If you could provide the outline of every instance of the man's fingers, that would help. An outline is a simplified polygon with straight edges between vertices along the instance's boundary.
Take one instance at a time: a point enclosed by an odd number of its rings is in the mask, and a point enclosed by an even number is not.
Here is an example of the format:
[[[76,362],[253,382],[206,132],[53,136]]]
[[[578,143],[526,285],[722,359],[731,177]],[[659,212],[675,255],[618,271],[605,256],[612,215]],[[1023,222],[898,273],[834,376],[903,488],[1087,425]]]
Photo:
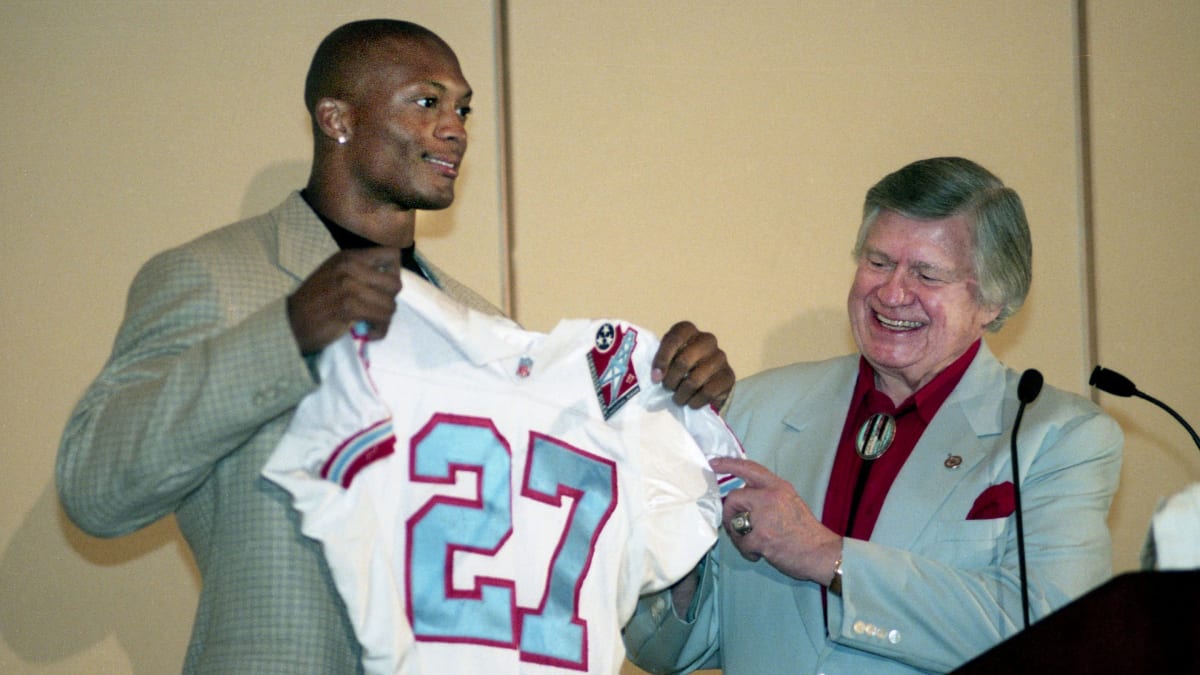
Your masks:
[[[677,404],[699,408],[706,404],[712,403],[720,407],[730,395],[735,382],[735,376],[722,351],[716,348],[714,340],[711,347],[714,351],[710,352],[698,363],[686,371],[674,385],[675,394],[674,399]],[[664,385],[671,389],[672,377],[664,378]]]
[[[671,327],[661,339],[659,348],[654,357],[652,365],[656,381],[671,382],[674,386],[685,376],[690,369],[690,364],[682,361],[676,362],[678,354],[687,346],[689,342],[699,331],[691,322],[682,321]],[[670,384],[667,388],[674,389]]]
[[[367,249],[361,249],[364,263],[374,271],[383,274],[399,277],[401,266],[401,253],[399,249],[382,247]]]
[[[309,276],[288,299],[289,318],[302,353],[315,353],[350,329],[354,329],[372,339],[378,339],[386,334],[395,307],[395,296],[400,290],[400,250],[380,247],[342,251],[330,257]]]
[[[710,467],[716,472],[722,474],[729,474],[743,479],[746,483],[746,487],[752,488],[761,487],[777,477],[772,472],[762,465],[752,460],[728,457],[718,457],[709,461]]]
[[[722,405],[730,394],[735,381],[735,377],[724,352],[718,346],[716,337],[710,333],[699,331],[692,322],[682,321],[672,326],[663,339],[653,361],[652,380],[660,383],[673,393],[673,399],[676,404],[699,408],[709,404]]]

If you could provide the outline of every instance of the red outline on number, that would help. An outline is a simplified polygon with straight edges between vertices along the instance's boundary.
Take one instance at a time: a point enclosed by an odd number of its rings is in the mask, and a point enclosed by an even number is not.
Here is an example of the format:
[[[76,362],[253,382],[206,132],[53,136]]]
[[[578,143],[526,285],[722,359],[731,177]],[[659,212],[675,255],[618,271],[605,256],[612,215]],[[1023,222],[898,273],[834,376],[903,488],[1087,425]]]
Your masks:
[[[451,545],[446,548],[445,567],[442,574],[444,597],[451,599],[480,600],[483,595],[482,587],[490,585],[509,589],[512,602],[508,613],[515,623],[509,628],[513,639],[510,643],[476,638],[418,634],[415,628],[411,587],[412,581],[412,552],[413,528],[434,506],[443,505],[482,510],[482,468],[478,465],[451,464],[447,468],[447,478],[418,476],[415,467],[417,445],[442,424],[488,428],[510,457],[510,475],[506,478],[511,486],[511,448],[506,439],[489,419],[437,412],[411,439],[409,457],[409,474],[411,482],[454,485],[457,481],[456,474],[465,471],[474,473],[476,478],[475,499],[464,499],[439,495],[433,497],[409,518],[406,523],[407,553],[405,578],[406,590],[406,614],[416,640],[429,642],[468,643],[519,649],[520,631],[515,621],[518,615],[516,603],[516,584],[514,580],[480,576],[474,578],[475,588],[459,591],[453,588],[453,557],[458,550],[493,556],[505,545],[512,535],[512,502],[511,489],[508,509],[510,526],[495,548],[487,549]]]
[[[582,638],[581,653],[578,661],[566,661],[520,651],[520,660],[529,662],[587,671],[589,660],[589,639],[588,622],[580,616],[579,612],[582,589],[590,571],[596,548],[596,543],[615,511],[619,500],[616,462],[608,458],[602,457],[549,435],[531,430],[529,436],[529,449],[521,489],[521,496],[552,506],[561,507],[563,495],[571,496],[573,501],[563,530],[554,551],[549,568],[543,576],[545,580],[539,606],[531,608],[517,607],[521,617],[528,614],[542,614],[549,595],[551,575],[574,522],[582,491],[558,483],[558,492],[553,497],[529,488],[529,478],[533,463],[533,450],[536,439],[542,439],[558,447],[610,468],[610,498],[606,509],[591,532],[587,557],[582,566],[574,587],[573,606],[574,610],[573,623],[582,626]]]

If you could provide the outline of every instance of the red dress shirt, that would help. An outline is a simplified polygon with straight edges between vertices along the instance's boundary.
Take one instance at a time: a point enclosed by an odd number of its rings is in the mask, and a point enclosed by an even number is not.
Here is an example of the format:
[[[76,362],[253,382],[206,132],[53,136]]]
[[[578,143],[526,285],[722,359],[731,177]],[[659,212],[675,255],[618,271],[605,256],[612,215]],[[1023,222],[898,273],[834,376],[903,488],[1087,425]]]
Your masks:
[[[876,389],[874,369],[860,356],[860,369],[836,455],[825,499],[821,522],[837,533],[859,539],[869,540],[890,487],[924,431],[950,393],[957,385],[978,352],[981,342],[977,340],[957,359],[928,383],[898,406],[894,406],[888,397]],[[856,438],[861,425],[874,414],[881,412],[891,414],[896,420],[895,437],[886,452],[876,460],[862,460],[856,452]]]

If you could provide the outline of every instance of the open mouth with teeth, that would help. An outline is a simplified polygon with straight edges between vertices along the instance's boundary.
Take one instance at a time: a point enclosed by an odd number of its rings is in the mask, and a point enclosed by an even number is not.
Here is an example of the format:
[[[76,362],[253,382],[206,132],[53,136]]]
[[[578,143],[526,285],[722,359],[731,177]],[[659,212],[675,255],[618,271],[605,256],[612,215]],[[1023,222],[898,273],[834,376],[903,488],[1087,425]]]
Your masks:
[[[433,157],[425,157],[426,161],[439,166],[445,167],[449,169],[455,169],[455,164],[451,162],[443,160]]]
[[[890,330],[901,331],[905,331],[917,329],[922,327],[926,324],[920,321],[900,320],[889,319],[875,312],[875,317],[879,324]]]
[[[432,165],[441,175],[452,179],[458,176],[457,162],[428,155],[422,159]]]

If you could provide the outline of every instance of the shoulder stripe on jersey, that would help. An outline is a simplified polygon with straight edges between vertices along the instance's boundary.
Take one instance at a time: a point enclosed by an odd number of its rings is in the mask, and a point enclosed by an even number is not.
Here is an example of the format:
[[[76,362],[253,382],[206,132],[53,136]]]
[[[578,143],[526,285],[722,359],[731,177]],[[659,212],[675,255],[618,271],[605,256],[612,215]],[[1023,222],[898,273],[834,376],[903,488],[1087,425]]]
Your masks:
[[[731,491],[744,487],[745,481],[741,478],[728,474],[719,474],[717,482],[720,495],[724,499]]]
[[[330,455],[321,469],[321,477],[339,484],[344,488],[348,488],[359,471],[374,462],[389,456],[394,452],[395,439],[391,420],[387,418],[359,432],[342,442]]]

